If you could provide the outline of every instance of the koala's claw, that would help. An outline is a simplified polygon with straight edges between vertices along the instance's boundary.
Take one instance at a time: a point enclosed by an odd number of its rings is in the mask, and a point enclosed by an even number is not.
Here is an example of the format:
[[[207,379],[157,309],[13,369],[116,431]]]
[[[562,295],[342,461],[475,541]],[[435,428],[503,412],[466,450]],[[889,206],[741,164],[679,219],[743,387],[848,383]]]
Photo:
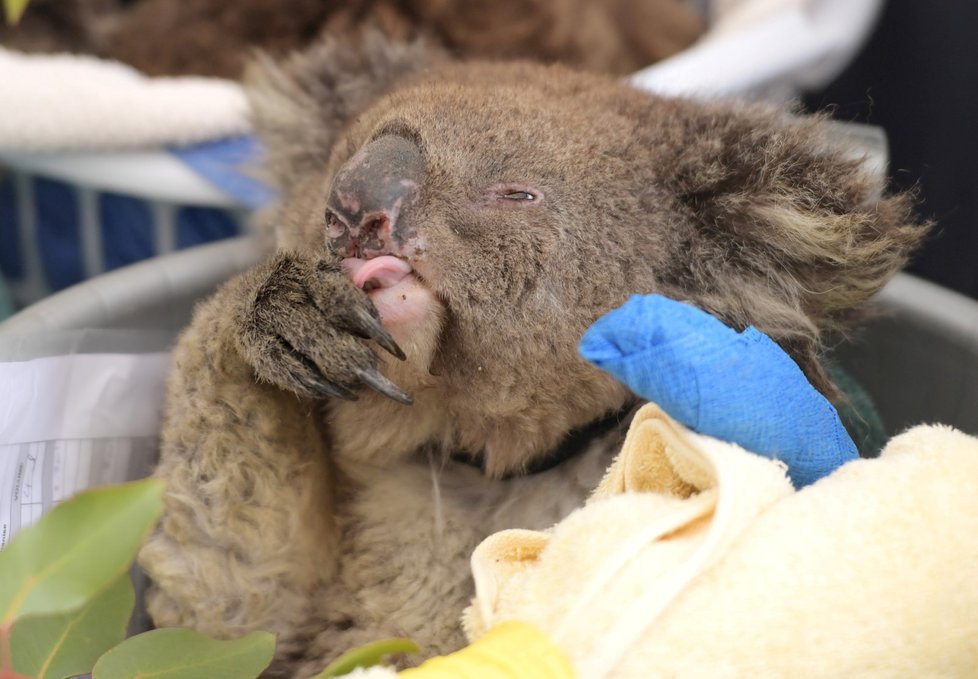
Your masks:
[[[322,373],[314,361],[297,349],[281,335],[274,338],[277,350],[294,384],[299,386],[302,390],[321,397],[333,397],[354,401],[359,399],[358,395],[343,385],[328,380]]]
[[[379,372],[377,353],[364,340],[371,340],[401,360],[406,360],[405,354],[381,323],[369,297],[354,285],[337,264],[283,252],[240,278],[232,295],[239,303],[231,307],[235,316],[235,334],[238,348],[258,379],[306,397],[358,400],[360,388],[369,388],[402,404],[411,405],[412,397]]]
[[[359,308],[354,311],[350,330],[364,339],[371,339],[377,342],[381,347],[400,360],[406,360],[406,355],[393,338],[375,317],[364,309]]]
[[[388,397],[405,405],[411,405],[413,401],[412,397],[378,372],[376,368],[358,368],[356,371],[357,376],[368,386],[380,393]]]
[[[357,394],[342,386],[337,384],[328,382],[322,379],[316,379],[314,386],[314,391],[325,397],[333,397],[351,401],[355,401],[359,399]]]

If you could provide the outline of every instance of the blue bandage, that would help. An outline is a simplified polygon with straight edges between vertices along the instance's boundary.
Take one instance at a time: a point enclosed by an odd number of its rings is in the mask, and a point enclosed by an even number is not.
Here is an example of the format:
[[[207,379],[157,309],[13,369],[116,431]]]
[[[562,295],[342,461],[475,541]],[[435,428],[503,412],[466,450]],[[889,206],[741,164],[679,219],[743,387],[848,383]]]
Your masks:
[[[603,316],[586,332],[580,344],[581,355],[625,384],[636,394],[661,406],[668,414],[694,431],[735,443],[748,450],[785,462],[793,484],[799,489],[828,474],[841,465],[858,457],[857,449],[830,402],[813,388],[797,365],[776,343],[752,326],[739,333],[712,316],[692,306],[657,295],[633,296],[621,307]]]

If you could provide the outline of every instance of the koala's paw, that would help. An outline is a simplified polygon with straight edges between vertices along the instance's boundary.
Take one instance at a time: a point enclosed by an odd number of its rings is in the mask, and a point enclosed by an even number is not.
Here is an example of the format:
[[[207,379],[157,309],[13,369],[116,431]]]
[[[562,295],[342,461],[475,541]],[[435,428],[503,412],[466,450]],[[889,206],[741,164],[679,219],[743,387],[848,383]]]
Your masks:
[[[279,254],[250,273],[249,292],[237,318],[237,345],[260,379],[303,396],[318,398],[333,397],[356,401],[356,391],[365,385],[403,404],[411,404],[411,396],[380,374],[377,368],[378,358],[364,340],[372,340],[402,361],[406,356],[381,324],[376,310],[366,294],[355,287],[336,262],[293,254]]]

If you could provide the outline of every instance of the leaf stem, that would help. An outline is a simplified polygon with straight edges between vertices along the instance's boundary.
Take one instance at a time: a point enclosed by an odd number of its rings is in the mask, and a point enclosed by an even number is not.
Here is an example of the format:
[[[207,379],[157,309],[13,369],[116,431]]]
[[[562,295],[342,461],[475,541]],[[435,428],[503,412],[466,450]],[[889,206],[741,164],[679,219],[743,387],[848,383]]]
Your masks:
[[[29,596],[37,578],[32,575],[25,579],[17,593],[14,596],[6,612],[4,612],[3,617],[0,621],[0,629],[9,628],[13,623],[19,610]]]
[[[11,645],[12,623],[0,625],[0,679],[34,679],[14,671]]]
[[[0,673],[4,673],[0,678],[3,679],[3,676],[13,673],[12,661],[11,636],[12,624],[0,625]]]
[[[11,643],[12,623],[0,624],[0,679],[20,679],[23,676],[13,671],[13,661]]]

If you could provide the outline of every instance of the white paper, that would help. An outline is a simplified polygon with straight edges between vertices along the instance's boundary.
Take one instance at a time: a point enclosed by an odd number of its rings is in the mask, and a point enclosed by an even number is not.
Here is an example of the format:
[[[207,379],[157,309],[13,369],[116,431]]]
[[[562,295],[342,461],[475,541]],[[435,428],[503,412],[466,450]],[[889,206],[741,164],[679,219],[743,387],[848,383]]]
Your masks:
[[[79,354],[0,363],[0,550],[20,530],[29,525],[57,503],[86,488],[123,482],[147,476],[155,458],[169,354],[163,353],[142,354]]]
[[[156,452],[156,438],[61,440],[5,445],[0,445],[0,550],[21,529],[32,524],[59,502],[86,488],[122,482],[146,476],[150,472]]]
[[[28,361],[0,363],[0,445],[48,440],[154,436],[158,433],[163,394],[163,380],[170,360],[167,353],[146,354],[82,354],[41,358]]]

